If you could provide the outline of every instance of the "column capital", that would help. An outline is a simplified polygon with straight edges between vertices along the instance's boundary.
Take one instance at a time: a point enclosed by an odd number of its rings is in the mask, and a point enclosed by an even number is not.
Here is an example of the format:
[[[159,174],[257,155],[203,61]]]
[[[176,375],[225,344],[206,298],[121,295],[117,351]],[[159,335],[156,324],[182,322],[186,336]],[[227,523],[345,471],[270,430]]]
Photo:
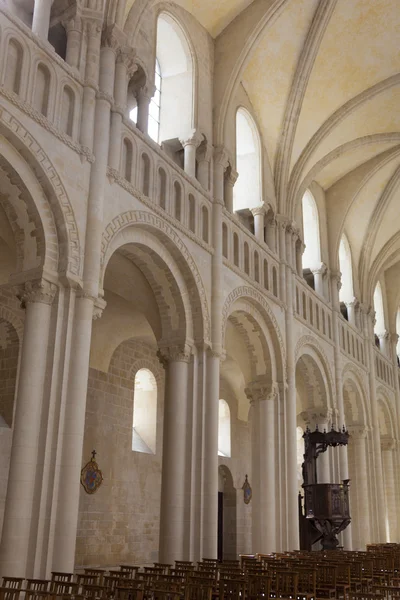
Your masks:
[[[207,143],[205,139],[203,139],[203,143],[198,147],[196,155],[198,162],[208,162],[208,164],[211,160],[212,154],[212,146],[211,146]]]
[[[88,36],[92,38],[100,37],[102,30],[102,26],[101,19],[88,14],[82,13],[82,21],[83,27]]]
[[[229,164],[230,160],[230,154],[228,150],[224,147],[222,146],[218,146],[214,148],[214,163],[219,166],[221,166],[224,170],[224,172],[227,168]]]
[[[184,362],[189,363],[191,359],[192,353],[192,348],[186,344],[184,345],[160,346],[158,351],[157,356],[160,362],[164,368],[171,362]]]
[[[348,429],[349,435],[355,439],[365,439],[367,436],[369,429],[369,428],[364,425],[353,425],[348,427]]]
[[[198,148],[204,139],[204,135],[202,134],[197,130],[193,130],[189,135],[179,140],[183,147],[187,146],[188,145],[193,146],[196,148]]]
[[[382,436],[380,442],[381,440],[381,447],[382,451],[392,451],[395,449],[396,445],[396,440],[392,438],[389,436]]]
[[[279,387],[277,382],[271,382],[269,378],[261,378],[253,381],[249,383],[245,389],[245,393],[247,397],[251,403],[262,401],[275,401],[279,393]]]
[[[239,176],[239,173],[232,168],[231,168],[226,171],[225,179],[226,183],[232,187],[234,187],[235,184]]]
[[[147,84],[142,87],[138,89],[136,96],[137,100],[140,101],[144,99],[148,101],[150,101],[154,94],[157,87],[153,84]]]
[[[356,297],[352,297],[354,298],[348,302],[345,302],[346,307],[355,308],[353,309],[361,307],[360,306],[360,302]]]
[[[399,334],[396,332],[391,332],[389,333],[390,337],[390,341],[396,346],[398,342],[399,338]]]
[[[112,49],[116,54],[120,48],[126,45],[126,34],[115,25],[109,25],[104,28],[102,32],[101,46],[103,47]]]
[[[107,305],[107,303],[103,298],[99,297],[94,301],[93,316],[93,320],[97,320],[102,317],[103,312]]]
[[[65,29],[68,35],[71,31],[76,31],[80,33],[81,33],[83,29],[83,25],[82,18],[80,14],[76,14],[74,15],[69,17],[62,20],[61,23]]]
[[[377,335],[380,340],[382,340],[386,341],[390,339],[390,335],[389,331],[385,330],[387,331],[382,332],[378,334]]]
[[[314,427],[323,425],[327,426],[330,421],[332,417],[332,409],[322,407],[320,408],[311,408],[304,411],[300,414],[306,424]]]
[[[123,64],[126,68],[127,72],[127,76],[130,78],[137,71],[138,67],[137,63],[135,62],[136,56],[136,50],[126,45],[117,48],[116,61],[117,64]]]
[[[266,212],[264,205],[261,205],[250,209],[253,216],[263,216],[267,213]]]
[[[29,281],[18,287],[16,293],[17,297],[21,302],[21,307],[25,308],[28,303],[42,303],[50,305],[53,303],[58,288],[55,284],[44,279]]]
[[[315,275],[322,275],[322,276],[326,274],[328,269],[326,264],[323,262],[321,262],[319,266],[310,270]]]
[[[342,275],[340,271],[336,271],[335,270],[331,271],[331,278],[334,283],[336,282],[336,287],[339,292],[342,286],[341,279]]]

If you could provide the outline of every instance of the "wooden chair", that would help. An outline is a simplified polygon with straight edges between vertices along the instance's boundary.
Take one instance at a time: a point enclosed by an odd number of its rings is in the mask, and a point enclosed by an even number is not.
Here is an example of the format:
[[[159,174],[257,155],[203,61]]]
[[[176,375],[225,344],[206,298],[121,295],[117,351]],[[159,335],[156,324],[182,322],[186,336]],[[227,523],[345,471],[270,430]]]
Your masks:
[[[153,563],[153,564],[155,568],[159,568],[163,569],[163,573],[166,574],[168,574],[170,569],[172,566],[172,564],[160,563],[155,563],[157,562]]]
[[[81,595],[88,600],[106,600],[107,596],[107,591],[105,587],[106,586],[102,586],[94,584],[86,584],[81,586]]]
[[[129,577],[132,579],[134,579],[136,574],[140,569],[140,567],[135,565],[120,565],[120,572],[126,574],[124,573],[129,573]]]
[[[73,573],[59,572],[52,572],[51,575],[52,575],[51,579],[52,581],[65,582],[71,582],[75,579]]]
[[[16,587],[11,587],[1,586],[0,589],[0,600],[19,600],[20,595],[21,591],[20,588]]]
[[[29,590],[25,591],[25,600],[56,600],[56,595],[53,593],[48,591],[32,590]]]
[[[245,597],[246,583],[244,579],[221,579],[219,585],[219,600],[243,600]]]
[[[153,600],[182,600],[182,594],[172,591],[159,590],[151,588],[149,591],[150,593],[150,598]]]
[[[283,570],[277,569],[271,581],[271,593],[277,598],[291,598],[296,599],[298,595],[298,580],[299,576],[298,573],[288,570]]]
[[[250,600],[258,600],[261,598],[269,599],[271,590],[271,578],[263,574],[252,574],[248,576],[247,585],[247,593],[246,597]]]
[[[21,589],[23,584],[24,580],[23,578],[13,577],[3,577],[2,582],[2,587],[12,589]]]
[[[103,578],[106,572],[105,569],[93,568],[85,568],[84,570],[84,574],[87,575],[95,576],[97,579],[97,584],[101,586],[103,582]]]
[[[143,600],[145,592],[144,587],[139,584],[137,585],[132,584],[129,588],[122,587],[117,587],[115,591],[115,600]]]
[[[78,574],[76,577],[76,581],[79,587],[81,588],[84,586],[97,586],[98,584],[96,575],[84,574]]]
[[[210,580],[205,580],[201,578],[191,578],[185,588],[184,600],[212,600],[213,589],[213,585]]]
[[[74,597],[78,595],[79,588],[78,584],[73,582],[69,582],[51,581],[50,584],[50,591],[56,594],[56,596],[64,596],[64,597],[73,595]]]
[[[26,579],[25,590],[28,591],[41,591],[45,592],[50,590],[50,587],[51,581],[47,580],[37,579]]]

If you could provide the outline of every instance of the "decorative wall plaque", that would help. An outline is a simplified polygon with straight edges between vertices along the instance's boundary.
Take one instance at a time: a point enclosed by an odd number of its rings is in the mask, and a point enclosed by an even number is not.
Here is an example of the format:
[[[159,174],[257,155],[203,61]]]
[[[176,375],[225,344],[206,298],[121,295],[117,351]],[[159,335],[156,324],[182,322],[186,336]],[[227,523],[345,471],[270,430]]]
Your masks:
[[[244,494],[244,502],[245,504],[249,504],[252,498],[252,489],[248,481],[248,477],[246,473],[245,480],[245,481],[242,487]]]
[[[87,494],[92,494],[96,492],[100,486],[103,480],[102,472],[99,468],[97,463],[95,460],[96,451],[93,450],[91,459],[84,467],[81,472],[81,477],[80,481],[85,490]]]

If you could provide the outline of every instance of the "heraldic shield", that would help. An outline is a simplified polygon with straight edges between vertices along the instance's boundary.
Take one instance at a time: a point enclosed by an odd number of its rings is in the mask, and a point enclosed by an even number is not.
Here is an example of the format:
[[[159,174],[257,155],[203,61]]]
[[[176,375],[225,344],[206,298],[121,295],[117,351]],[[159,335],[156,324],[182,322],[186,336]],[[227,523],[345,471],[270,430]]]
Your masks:
[[[95,459],[96,452],[93,450],[91,459],[84,467],[81,472],[81,476],[80,481],[85,490],[87,494],[92,494],[96,492],[100,486],[103,480],[102,472],[101,472]]]

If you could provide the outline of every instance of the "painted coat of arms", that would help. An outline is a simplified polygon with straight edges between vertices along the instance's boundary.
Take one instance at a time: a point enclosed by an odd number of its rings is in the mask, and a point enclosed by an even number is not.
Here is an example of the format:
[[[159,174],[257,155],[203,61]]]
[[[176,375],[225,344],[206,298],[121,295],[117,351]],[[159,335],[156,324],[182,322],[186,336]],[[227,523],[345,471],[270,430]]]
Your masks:
[[[84,466],[81,472],[81,476],[80,481],[85,490],[87,494],[92,494],[96,492],[100,486],[103,480],[102,472],[101,472],[95,459],[96,452],[93,450],[91,460]]]
[[[248,481],[248,477],[246,473],[245,480],[245,481],[242,487],[244,494],[244,502],[245,504],[249,504],[252,498],[252,489]]]

